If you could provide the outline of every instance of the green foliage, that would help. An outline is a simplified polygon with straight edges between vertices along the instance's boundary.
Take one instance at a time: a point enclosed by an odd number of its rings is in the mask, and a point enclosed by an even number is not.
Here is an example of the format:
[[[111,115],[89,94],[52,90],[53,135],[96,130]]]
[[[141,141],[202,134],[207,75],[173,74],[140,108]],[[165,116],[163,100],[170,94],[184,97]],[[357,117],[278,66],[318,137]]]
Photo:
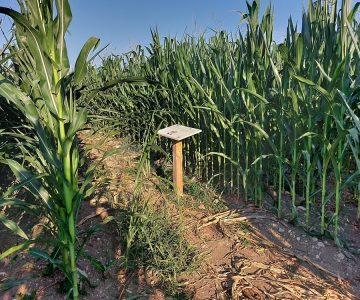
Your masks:
[[[335,239],[339,243],[339,218],[342,191],[350,186],[359,189],[359,163],[353,168],[347,162],[358,162],[358,114],[360,53],[358,40],[359,26],[355,17],[358,4],[351,11],[350,0],[338,1],[309,1],[307,11],[303,12],[302,27],[299,31],[290,17],[284,41],[277,45],[273,40],[273,11],[269,6],[260,19],[259,12],[260,1],[252,1],[242,21],[246,23],[247,31],[234,37],[221,30],[210,37],[191,37],[186,35],[180,40],[168,36],[162,41],[157,32],[152,31],[152,43],[147,47],[138,46],[135,50],[120,56],[111,55],[103,60],[103,64],[98,68],[93,67],[87,82],[95,87],[118,76],[145,76],[158,83],[152,86],[136,87],[125,85],[114,88],[111,92],[81,103],[94,114],[100,112],[102,116],[94,121],[94,125],[114,127],[134,140],[147,143],[146,137],[155,134],[160,123],[164,126],[176,123],[203,129],[203,133],[191,139],[185,146],[185,166],[188,172],[202,178],[221,190],[240,193],[246,201],[253,200],[260,207],[263,203],[264,194],[270,189],[276,192],[276,208],[279,217],[285,213],[283,194],[287,189],[291,194],[291,213],[294,220],[298,217],[297,205],[299,199],[303,198],[306,206],[305,221],[307,229],[314,230],[319,223],[322,234],[331,229]],[[336,178],[334,187],[328,184],[330,178]],[[164,141],[157,141],[164,148],[170,146]],[[334,217],[326,221],[330,209]]]
[[[184,186],[185,194],[191,196],[191,200],[187,198],[183,200],[183,205],[187,206],[191,203],[195,208],[204,207],[202,208],[216,213],[227,210],[227,207],[224,201],[221,197],[211,186],[212,185],[205,184],[200,181],[196,178],[190,178],[192,179],[185,178],[184,182],[185,188]]]
[[[26,0],[19,1],[20,12],[0,6],[0,12],[12,18],[15,24],[15,43],[11,44],[7,53],[12,65],[8,68],[3,68],[4,61],[1,69],[5,71],[0,74],[0,91],[2,107],[8,106],[21,113],[28,135],[17,134],[11,126],[6,134],[16,137],[16,147],[21,154],[10,158],[4,157],[1,162],[7,164],[18,180],[18,184],[3,194],[0,199],[1,206],[21,207],[32,211],[47,218],[49,232],[53,238],[31,238],[14,222],[1,215],[0,221],[26,241],[9,249],[0,255],[3,258],[17,251],[26,249],[29,245],[45,241],[45,246],[56,250],[49,254],[41,249],[31,248],[30,255],[46,260],[50,264],[62,270],[71,287],[71,292],[74,299],[78,299],[78,276],[76,248],[78,242],[75,224],[82,199],[87,195],[90,181],[90,172],[86,172],[84,180],[80,183],[78,173],[80,163],[78,144],[76,134],[87,121],[87,112],[83,109],[77,109],[75,93],[86,73],[87,65],[86,59],[89,51],[97,45],[92,37],[85,45],[78,58],[74,72],[70,72],[65,36],[72,18],[70,7],[67,0],[47,1]],[[26,188],[37,200],[34,208],[27,201],[13,198],[15,190]]]
[[[150,204],[139,198],[133,198],[126,210],[120,211],[116,218],[118,222],[121,237],[125,243],[125,252],[124,256],[125,262],[125,266],[129,268],[136,267],[141,267],[148,271],[152,271],[159,280],[160,283],[165,286],[170,293],[175,294],[180,291],[178,277],[182,273],[190,270],[195,261],[194,250],[185,239],[180,226],[175,223],[166,211],[159,208],[155,209]]]

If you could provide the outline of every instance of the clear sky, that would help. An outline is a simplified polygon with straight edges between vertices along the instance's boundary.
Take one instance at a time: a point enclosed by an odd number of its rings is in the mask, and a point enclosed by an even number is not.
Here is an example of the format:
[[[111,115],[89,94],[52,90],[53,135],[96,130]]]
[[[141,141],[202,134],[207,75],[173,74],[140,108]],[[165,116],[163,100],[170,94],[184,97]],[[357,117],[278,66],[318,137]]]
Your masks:
[[[157,28],[162,36],[170,35],[180,37],[185,33],[194,34],[199,34],[210,28],[218,30],[223,29],[230,32],[237,32],[239,28],[240,12],[246,12],[246,0],[135,0],[131,1],[111,0],[70,0],[73,16],[67,40],[71,64],[73,65],[79,51],[89,36],[98,36],[104,45],[111,43],[105,53],[113,52],[118,54],[128,51],[138,44],[145,45],[150,42],[150,28]],[[291,14],[294,21],[301,25],[301,15],[303,7],[307,5],[307,0],[271,0],[275,13],[274,39],[280,41],[284,36],[288,19]],[[0,0],[0,5],[16,8],[16,0]],[[270,0],[261,0],[261,12],[269,4]],[[2,25],[5,30],[9,27],[3,25],[10,22],[6,20]],[[0,36],[1,45],[3,41]]]

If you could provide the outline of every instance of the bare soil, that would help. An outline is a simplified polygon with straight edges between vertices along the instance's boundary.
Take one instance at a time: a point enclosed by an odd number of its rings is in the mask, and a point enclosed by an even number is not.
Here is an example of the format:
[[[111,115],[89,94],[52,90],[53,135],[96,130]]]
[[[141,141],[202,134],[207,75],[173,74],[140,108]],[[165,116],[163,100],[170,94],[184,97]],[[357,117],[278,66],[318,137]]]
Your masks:
[[[231,196],[226,200],[228,208],[221,212],[215,212],[206,208],[190,195],[185,195],[181,202],[176,201],[175,197],[159,188],[159,180],[155,174],[150,174],[144,182],[143,192],[145,199],[150,199],[154,205],[165,206],[175,221],[181,223],[184,229],[184,235],[193,246],[198,254],[198,266],[196,270],[182,275],[180,280],[188,299],[360,299],[360,257],[345,249],[339,248],[329,239],[320,239],[309,235],[299,226],[295,226],[276,218],[273,213],[250,206],[243,207],[240,199]],[[86,250],[109,268],[104,272],[99,272],[85,259],[79,260],[79,268],[88,275],[95,287],[84,287],[87,293],[82,299],[170,299],[166,294],[166,289],[160,284],[155,275],[145,270],[125,270],[121,264],[122,242],[119,238],[118,229],[112,221],[102,226],[102,230],[95,233],[87,244]],[[78,224],[79,231],[101,223],[114,213],[118,207],[131,200],[135,185],[136,166],[141,155],[121,139],[111,139],[89,152],[90,160],[98,161],[106,150],[118,148],[120,153],[106,159],[96,175],[95,182],[102,182],[104,178],[108,178],[108,183],[98,190],[90,200],[83,202]],[[0,295],[0,299],[22,299],[21,295],[35,293],[37,299],[64,299],[66,296],[57,292],[62,277],[60,273],[47,277],[41,276],[45,266],[41,261],[35,261],[26,254],[19,254],[0,262],[0,285],[3,278],[27,279],[22,284]],[[11,236],[6,228],[0,225],[0,252],[20,241],[18,238]],[[84,134],[80,136],[86,145],[97,143],[103,137]],[[350,237],[355,246],[360,240],[360,231],[354,224]],[[37,224],[40,220],[28,219],[18,215],[29,228]],[[205,201],[220,201],[214,198]]]

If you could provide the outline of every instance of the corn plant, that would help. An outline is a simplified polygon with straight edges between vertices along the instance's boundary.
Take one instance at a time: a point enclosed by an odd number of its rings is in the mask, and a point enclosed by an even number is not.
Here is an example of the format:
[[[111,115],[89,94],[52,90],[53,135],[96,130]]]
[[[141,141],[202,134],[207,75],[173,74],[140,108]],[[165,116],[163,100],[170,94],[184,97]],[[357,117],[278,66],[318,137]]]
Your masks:
[[[86,123],[87,113],[85,109],[77,110],[75,91],[80,85],[86,73],[87,67],[87,57],[90,51],[98,46],[99,40],[93,37],[88,40],[82,49],[76,62],[74,72],[70,72],[65,36],[72,18],[71,10],[67,0],[46,1],[26,0],[19,1],[20,12],[0,6],[0,12],[14,19],[16,43],[12,45],[12,51],[9,58],[13,63],[13,72],[9,75],[4,73],[0,74],[0,95],[21,113],[26,120],[30,132],[27,138],[19,139],[18,147],[22,155],[1,161],[9,166],[20,182],[3,195],[0,202],[2,206],[17,206],[30,210],[34,209],[26,201],[12,198],[13,191],[24,187],[37,199],[36,212],[39,216],[42,212],[47,218],[49,223],[49,230],[55,238],[31,238],[14,222],[1,215],[2,222],[26,241],[9,249],[0,255],[1,259],[17,251],[25,249],[30,245],[42,241],[53,250],[50,254],[33,247],[28,251],[35,256],[47,259],[53,266],[60,269],[71,284],[71,292],[74,299],[78,299],[79,270],[76,265],[78,251],[77,242],[76,222],[81,201],[91,191],[87,188],[90,181],[87,172],[83,181],[79,183],[79,151],[76,133]]]
[[[242,22],[246,22],[246,31],[233,34],[220,31],[207,38],[201,36],[197,38],[186,35],[181,39],[167,37],[162,40],[156,31],[152,31],[152,43],[147,47],[138,46],[135,50],[120,56],[108,56],[100,67],[93,68],[90,83],[97,86],[121,73],[125,76],[148,76],[162,85],[145,87],[119,86],[107,94],[94,98],[91,103],[83,101],[83,105],[93,112],[101,111],[102,115],[97,122],[118,128],[121,134],[128,135],[136,141],[145,142],[145,136],[138,133],[148,131],[155,132],[160,122],[164,126],[176,123],[202,128],[203,134],[192,138],[185,146],[185,166],[187,171],[198,175],[220,189],[232,193],[236,193],[247,202],[253,200],[258,207],[263,205],[266,194],[270,194],[279,217],[284,215],[288,206],[293,221],[300,221],[303,216],[306,229],[323,235],[331,233],[339,245],[342,192],[346,189],[354,191],[354,196],[358,198],[358,154],[355,122],[348,107],[356,114],[360,111],[357,103],[358,95],[359,47],[358,43],[359,27],[355,17],[359,4],[352,6],[350,0],[334,1],[309,1],[307,10],[303,13],[301,29],[297,27],[290,17],[284,41],[277,44],[273,41],[273,10],[269,6],[260,18],[260,1],[247,2],[247,13],[243,14]],[[290,192],[290,204],[283,195],[286,191]],[[304,206],[304,215],[300,214],[298,208]],[[167,143],[160,140],[161,147],[168,147]],[[334,179],[334,185],[329,184]]]

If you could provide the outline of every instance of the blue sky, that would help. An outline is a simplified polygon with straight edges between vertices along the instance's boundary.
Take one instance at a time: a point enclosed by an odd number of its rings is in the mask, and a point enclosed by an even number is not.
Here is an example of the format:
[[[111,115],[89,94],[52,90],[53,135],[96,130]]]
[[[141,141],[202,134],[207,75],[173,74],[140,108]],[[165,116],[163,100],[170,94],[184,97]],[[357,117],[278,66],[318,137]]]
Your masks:
[[[71,64],[73,65],[77,55],[87,38],[91,36],[98,36],[104,45],[111,43],[106,52],[122,53],[128,51],[138,44],[147,45],[150,41],[150,28],[157,28],[162,36],[170,35],[180,37],[185,33],[194,34],[199,34],[211,28],[217,30],[224,29],[231,32],[235,32],[239,29],[240,12],[246,12],[246,0],[135,0],[131,1],[111,0],[70,0],[73,15],[73,19],[67,40]],[[301,25],[301,15],[303,7],[307,5],[307,0],[271,0],[275,13],[275,21],[274,36],[275,40],[281,40],[284,36],[289,15]],[[1,0],[1,6],[8,6],[16,8],[16,0]],[[269,4],[270,0],[261,0],[261,12]],[[8,28],[3,23],[3,28]],[[0,37],[0,42],[4,41]]]

